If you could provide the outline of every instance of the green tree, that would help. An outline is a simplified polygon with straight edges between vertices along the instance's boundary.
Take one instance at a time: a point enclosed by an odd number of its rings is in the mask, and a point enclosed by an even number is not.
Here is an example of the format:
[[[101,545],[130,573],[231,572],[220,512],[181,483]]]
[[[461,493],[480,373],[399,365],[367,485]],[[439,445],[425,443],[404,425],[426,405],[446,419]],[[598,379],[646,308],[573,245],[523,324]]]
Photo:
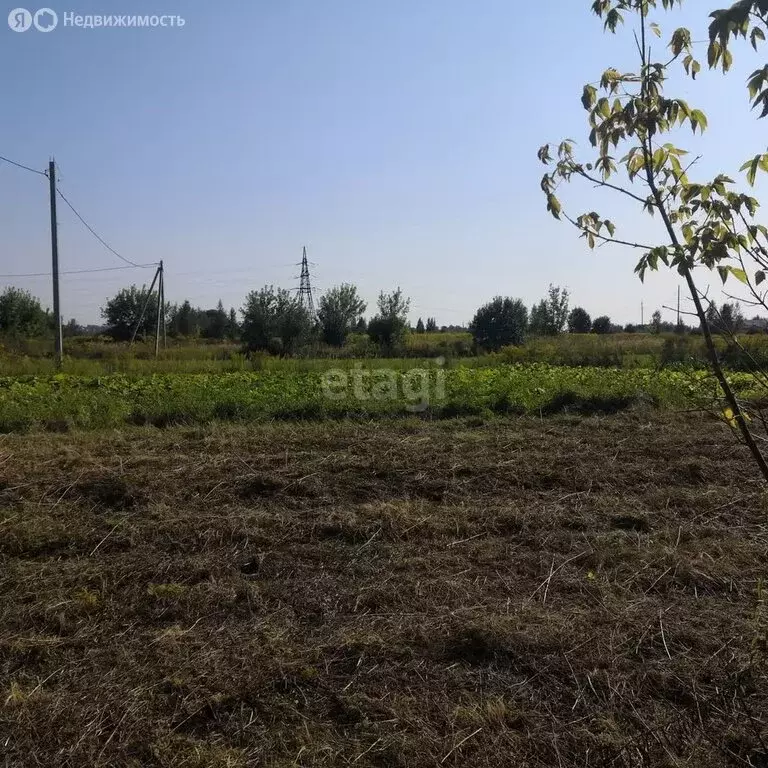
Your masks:
[[[338,347],[343,346],[349,333],[355,328],[366,308],[366,304],[358,295],[357,288],[353,285],[344,283],[329,290],[321,296],[318,306],[318,317],[323,341],[327,344]]]
[[[484,350],[495,351],[505,346],[522,344],[528,323],[528,312],[523,302],[519,299],[497,296],[490,302],[478,309],[470,325],[470,331],[477,346]]]
[[[651,333],[655,334],[659,334],[662,329],[662,316],[661,311],[657,309],[653,313],[651,319],[650,329]]]
[[[734,181],[721,172],[710,183],[692,182],[688,175],[692,164],[685,161],[686,152],[672,143],[670,134],[685,124],[694,132],[707,129],[707,116],[682,99],[669,96],[663,91],[673,65],[679,64],[694,79],[702,67],[694,57],[692,36],[687,28],[674,30],[663,59],[652,58],[662,47],[650,45],[651,35],[662,36],[661,27],[649,18],[659,8],[669,9],[683,0],[593,0],[592,10],[604,20],[605,28],[614,34],[629,15],[636,23],[634,35],[627,43],[640,57],[633,71],[623,72],[611,67],[603,72],[597,84],[589,83],[583,87],[582,104],[588,114],[589,143],[597,152],[586,159],[576,158],[574,141],[561,141],[554,153],[548,144],[539,149],[539,159],[550,168],[540,183],[547,200],[547,207],[554,217],[572,223],[592,249],[599,242],[610,242],[642,251],[635,271],[642,279],[648,269],[656,270],[660,263],[676,269],[685,280],[702,327],[710,365],[722,391],[726,405],[764,478],[768,481],[768,467],[721,366],[693,274],[696,265],[718,270],[723,281],[731,274],[743,282],[749,278],[744,269],[729,263],[741,250],[755,249],[765,228],[751,223],[759,203],[752,197],[733,190]],[[616,237],[616,223],[594,210],[574,215],[564,209],[559,195],[560,185],[579,180],[635,201],[642,209],[660,219],[666,237],[660,242],[647,244]],[[765,279],[765,272],[753,279]],[[761,8],[766,0],[757,0]]]
[[[592,328],[592,321],[590,316],[587,311],[580,307],[576,307],[569,313],[567,323],[569,333],[577,333],[582,334],[589,333]]]
[[[238,339],[240,333],[240,329],[235,308],[230,308],[225,331],[225,336],[228,340],[233,341]]]
[[[529,324],[530,332],[535,335],[554,336],[562,332],[566,325],[569,313],[569,295],[567,289],[562,289],[550,284],[546,298],[532,307]]]
[[[592,332],[599,335],[605,335],[611,333],[611,322],[609,316],[601,316],[594,319],[592,326]]]
[[[228,317],[221,300],[219,300],[216,308],[205,311],[206,320],[205,329],[203,335],[206,338],[216,340],[223,340],[226,334]]]
[[[417,322],[416,329],[416,333],[422,334],[425,333],[425,326],[421,318],[419,318]]]
[[[738,302],[725,302],[719,309],[714,301],[710,301],[706,311],[707,321],[712,331],[719,334],[730,335],[734,334],[743,329],[745,323],[743,314],[740,306]]]
[[[720,318],[723,330],[726,334],[734,334],[742,330],[744,326],[744,317],[740,306],[738,302],[725,302],[721,308],[720,313]]]
[[[395,291],[389,293],[381,292],[378,299],[378,313],[369,321],[367,331],[370,339],[386,350],[390,350],[396,347],[404,338],[407,331],[407,316],[411,300],[404,296],[399,286]]]
[[[312,324],[308,313],[295,296],[285,289],[266,286],[259,291],[253,291],[248,294],[242,310],[243,320],[241,328],[241,338],[249,351],[267,350],[281,353],[290,354],[309,336]]]
[[[531,307],[528,328],[532,335],[537,336],[546,334],[547,316],[546,302],[542,300]]]
[[[198,313],[192,307],[189,300],[185,300],[181,305],[173,308],[169,325],[172,334],[187,337],[192,337],[197,335],[199,331]]]
[[[0,295],[0,331],[11,336],[26,337],[33,337],[43,335],[53,327],[53,319],[42,307],[38,299],[27,291],[9,286]]]
[[[425,329],[427,333],[436,332],[438,331],[438,328],[435,317],[431,317],[427,319],[426,327]]]
[[[130,341],[149,296],[149,301],[138,329],[137,336],[144,337],[155,333],[157,322],[157,292],[153,291],[151,295],[146,287],[139,288],[133,285],[128,288],[121,289],[101,310],[101,314],[107,325],[107,334],[117,341]]]

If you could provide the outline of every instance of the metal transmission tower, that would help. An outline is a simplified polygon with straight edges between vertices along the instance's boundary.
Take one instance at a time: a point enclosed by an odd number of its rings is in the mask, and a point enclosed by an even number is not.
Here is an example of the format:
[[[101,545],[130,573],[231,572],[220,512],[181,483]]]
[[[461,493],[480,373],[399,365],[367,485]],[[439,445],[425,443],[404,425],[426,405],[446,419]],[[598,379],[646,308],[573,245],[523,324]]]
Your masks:
[[[309,265],[306,246],[303,247],[303,256],[301,266],[300,285],[298,290],[300,305],[307,310],[311,317],[315,317],[315,310],[311,284],[310,278]]]

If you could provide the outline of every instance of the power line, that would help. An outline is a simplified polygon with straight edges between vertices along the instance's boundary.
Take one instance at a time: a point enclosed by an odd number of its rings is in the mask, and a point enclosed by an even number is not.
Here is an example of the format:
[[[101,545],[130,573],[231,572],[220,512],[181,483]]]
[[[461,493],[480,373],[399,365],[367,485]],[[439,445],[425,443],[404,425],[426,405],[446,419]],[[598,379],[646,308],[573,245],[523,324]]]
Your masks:
[[[139,268],[143,268],[156,267],[156,264],[135,264],[131,266],[106,268],[98,268],[78,270],[62,271],[58,274],[65,275],[82,274],[102,272],[107,272]],[[0,275],[0,279],[37,277],[49,277],[51,272],[42,272],[38,273],[14,274],[8,274]]]
[[[0,156],[0,160],[8,163],[17,167],[28,171],[37,174],[48,177],[46,173],[22,164],[5,157]]]
[[[253,273],[256,269],[251,266],[247,267],[227,269],[201,270],[185,272],[174,272],[174,276],[204,276],[214,274],[229,274],[246,272]],[[259,264],[258,269],[275,269],[291,267],[301,265],[298,263],[293,263],[287,264]]]
[[[75,215],[88,230],[104,247],[121,260],[133,267],[139,267],[145,265],[140,265],[124,257],[116,251],[103,240],[83,218],[61,191],[61,190],[57,188],[57,192],[62,199],[72,211]]]
[[[123,256],[106,243],[84,219],[66,197],[61,190],[57,187],[56,191],[61,198],[85,227],[104,247],[121,260],[133,267],[141,267],[146,265],[140,265]],[[0,155],[0,160],[8,163],[17,167],[43,176],[47,178],[48,174],[42,171],[37,170]],[[17,275],[21,277],[27,275]],[[28,275],[32,277],[37,275]]]

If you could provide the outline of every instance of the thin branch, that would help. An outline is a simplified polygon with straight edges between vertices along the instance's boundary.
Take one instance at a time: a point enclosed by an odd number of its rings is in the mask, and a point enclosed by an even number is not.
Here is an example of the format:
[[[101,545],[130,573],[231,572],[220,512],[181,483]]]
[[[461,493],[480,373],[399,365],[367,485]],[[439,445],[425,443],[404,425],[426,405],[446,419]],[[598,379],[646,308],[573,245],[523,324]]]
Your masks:
[[[643,198],[622,187],[597,178],[591,175],[578,167],[574,172],[599,186],[609,188],[624,194],[637,201],[645,205],[647,201],[647,198]]]
[[[698,319],[698,315],[694,310],[693,312],[687,311],[681,309],[680,314]],[[676,313],[678,311],[676,307],[669,306],[662,303],[662,308]]]
[[[675,175],[676,184],[680,184],[680,178],[683,176],[687,175],[689,170],[701,159],[701,156],[698,156],[692,160],[683,170],[680,177],[676,176]],[[672,188],[667,195],[663,200],[663,203],[666,204],[669,199],[672,195],[674,187]]]
[[[652,250],[654,246],[638,243],[634,243],[615,238],[609,237],[593,231],[580,225],[573,219],[565,213],[561,214],[573,225],[579,230],[605,242],[622,245],[638,249]]]

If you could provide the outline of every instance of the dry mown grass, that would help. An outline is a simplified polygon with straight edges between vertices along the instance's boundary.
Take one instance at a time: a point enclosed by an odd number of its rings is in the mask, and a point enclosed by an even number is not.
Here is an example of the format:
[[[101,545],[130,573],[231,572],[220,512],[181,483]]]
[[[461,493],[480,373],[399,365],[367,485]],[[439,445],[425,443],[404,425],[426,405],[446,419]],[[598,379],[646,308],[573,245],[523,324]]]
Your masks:
[[[745,456],[720,425],[657,414],[543,421],[274,425],[80,435],[6,436],[0,445],[0,754],[6,766],[392,766],[768,766],[765,570],[768,531],[763,503]]]

